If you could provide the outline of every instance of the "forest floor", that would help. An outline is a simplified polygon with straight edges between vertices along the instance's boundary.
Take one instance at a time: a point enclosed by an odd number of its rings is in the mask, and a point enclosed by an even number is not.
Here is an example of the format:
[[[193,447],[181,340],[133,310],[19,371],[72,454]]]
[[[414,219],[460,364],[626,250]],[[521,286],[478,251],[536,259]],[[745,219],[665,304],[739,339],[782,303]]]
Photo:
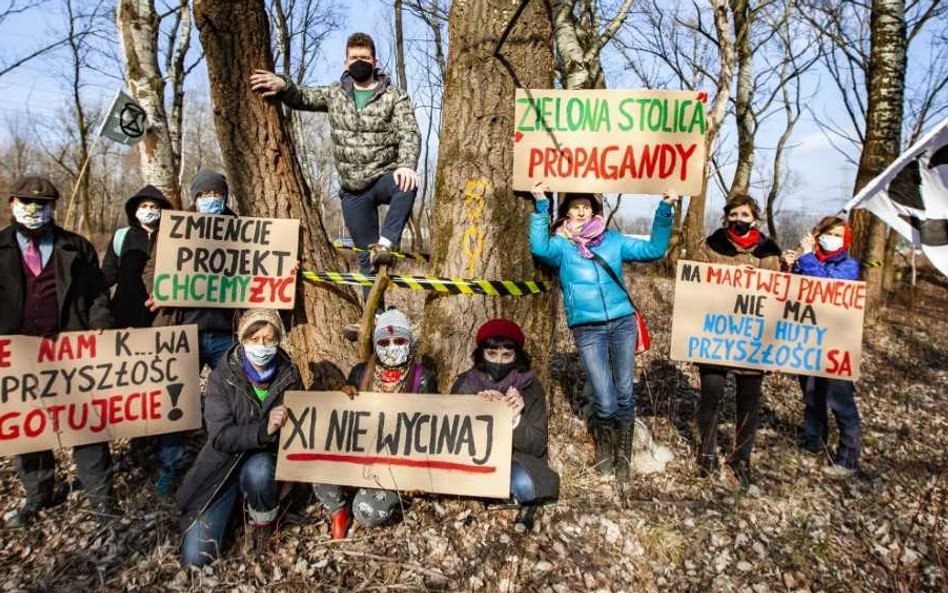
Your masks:
[[[636,386],[639,414],[675,456],[664,474],[636,475],[626,489],[587,470],[593,451],[582,422],[566,403],[582,380],[570,338],[561,324],[553,366],[551,402],[551,462],[563,479],[560,500],[541,509],[532,533],[513,529],[515,510],[490,510],[478,501],[425,495],[408,501],[401,523],[368,531],[355,527],[346,541],[330,542],[327,514],[311,500],[296,523],[282,525],[269,555],[254,554],[241,533],[219,562],[202,570],[182,570],[177,561],[179,535],[173,503],[155,496],[146,471],[129,465],[127,444],[116,445],[116,490],[123,515],[103,528],[87,512],[79,492],[72,492],[66,503],[45,512],[29,531],[0,530],[0,591],[484,591],[491,592],[654,591],[817,592],[948,591],[948,289],[923,282],[914,297],[894,301],[879,324],[867,326],[857,398],[863,422],[862,471],[851,481],[833,481],[819,472],[827,457],[806,454],[795,446],[803,402],[793,376],[770,374],[764,382],[764,409],[754,457],[757,484],[742,494],[728,469],[709,481],[698,477],[693,459],[698,378],[693,365],[668,362],[672,280],[639,278],[634,293],[652,328],[653,349],[637,359]],[[22,494],[11,458],[0,460],[0,514],[8,516],[20,505]],[[733,431],[733,388],[730,384],[724,406],[723,443]],[[74,474],[66,454],[59,453],[61,480],[67,484]]]

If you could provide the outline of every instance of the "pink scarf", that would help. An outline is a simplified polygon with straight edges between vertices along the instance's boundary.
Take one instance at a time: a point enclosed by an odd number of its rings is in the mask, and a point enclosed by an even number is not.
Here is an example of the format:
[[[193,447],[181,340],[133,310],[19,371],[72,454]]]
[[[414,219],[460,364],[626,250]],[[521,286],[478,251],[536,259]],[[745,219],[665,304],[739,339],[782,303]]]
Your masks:
[[[565,218],[557,229],[556,234],[565,238],[573,242],[577,247],[581,256],[587,259],[592,259],[593,255],[589,249],[596,246],[602,242],[606,225],[604,218],[600,215],[596,215],[584,224],[574,223]]]

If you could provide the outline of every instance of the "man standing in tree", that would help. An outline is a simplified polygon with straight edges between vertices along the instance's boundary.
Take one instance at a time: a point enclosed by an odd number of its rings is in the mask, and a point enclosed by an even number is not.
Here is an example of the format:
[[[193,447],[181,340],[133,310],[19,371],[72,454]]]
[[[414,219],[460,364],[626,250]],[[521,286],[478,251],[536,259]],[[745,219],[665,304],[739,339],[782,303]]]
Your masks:
[[[250,79],[252,89],[265,97],[277,96],[285,104],[293,109],[329,112],[333,156],[340,180],[340,195],[344,220],[355,246],[370,251],[360,253],[360,270],[367,275],[379,266],[392,264],[391,250],[398,245],[405,225],[411,213],[418,183],[416,170],[420,149],[420,136],[412,105],[406,92],[392,85],[390,78],[378,70],[374,40],[367,34],[355,33],[347,39],[345,64],[346,69],[339,82],[323,87],[300,88],[286,78],[268,71],[256,70]],[[388,204],[389,208],[380,233],[378,210],[380,204]]]

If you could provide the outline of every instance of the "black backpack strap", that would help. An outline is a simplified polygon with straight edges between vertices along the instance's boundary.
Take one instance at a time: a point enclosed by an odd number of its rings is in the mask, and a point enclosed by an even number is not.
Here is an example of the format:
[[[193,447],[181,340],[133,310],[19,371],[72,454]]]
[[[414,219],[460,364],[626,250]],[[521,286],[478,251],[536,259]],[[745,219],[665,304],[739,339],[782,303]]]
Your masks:
[[[613,270],[604,259],[594,252],[590,251],[594,260],[602,267],[613,281],[623,292],[629,300],[634,310],[638,310],[630,294]]]

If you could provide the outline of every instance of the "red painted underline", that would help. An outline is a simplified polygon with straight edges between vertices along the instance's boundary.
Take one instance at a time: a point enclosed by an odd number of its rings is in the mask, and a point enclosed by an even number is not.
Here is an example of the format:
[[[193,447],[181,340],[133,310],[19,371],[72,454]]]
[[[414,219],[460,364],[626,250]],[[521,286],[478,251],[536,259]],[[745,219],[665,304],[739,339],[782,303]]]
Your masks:
[[[482,466],[434,460],[424,460],[388,457],[358,456],[318,453],[292,453],[287,455],[287,461],[322,461],[359,464],[364,465],[384,464],[409,467],[437,469],[442,470],[453,470],[471,473],[483,474],[496,472],[496,467],[490,466]]]

